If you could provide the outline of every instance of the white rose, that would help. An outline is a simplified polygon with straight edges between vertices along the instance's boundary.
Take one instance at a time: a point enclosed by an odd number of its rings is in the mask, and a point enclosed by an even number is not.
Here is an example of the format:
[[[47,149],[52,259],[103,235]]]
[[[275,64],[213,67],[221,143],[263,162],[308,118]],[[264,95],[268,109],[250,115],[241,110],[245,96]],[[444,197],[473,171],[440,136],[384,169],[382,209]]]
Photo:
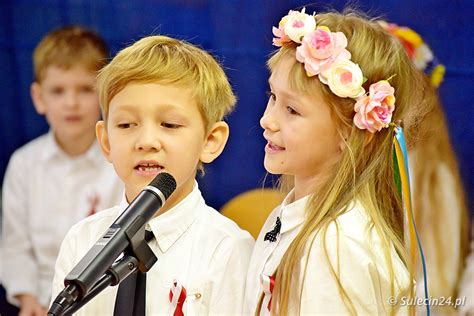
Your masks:
[[[424,70],[429,62],[433,60],[433,54],[429,47],[425,44],[424,43],[419,46],[419,47],[415,49],[415,55],[413,61],[417,69],[419,69]]]
[[[301,43],[302,37],[306,34],[310,32],[315,30],[316,26],[316,21],[314,17],[305,13],[304,7],[301,12],[295,11],[290,11],[287,17],[286,21],[284,21],[284,31],[287,36],[293,41],[297,43]]]
[[[359,66],[348,59],[341,59],[334,61],[329,70],[320,75],[321,82],[327,84],[332,92],[338,96],[343,98],[347,97],[355,99],[364,94],[366,90],[362,87],[363,81],[363,75]]]

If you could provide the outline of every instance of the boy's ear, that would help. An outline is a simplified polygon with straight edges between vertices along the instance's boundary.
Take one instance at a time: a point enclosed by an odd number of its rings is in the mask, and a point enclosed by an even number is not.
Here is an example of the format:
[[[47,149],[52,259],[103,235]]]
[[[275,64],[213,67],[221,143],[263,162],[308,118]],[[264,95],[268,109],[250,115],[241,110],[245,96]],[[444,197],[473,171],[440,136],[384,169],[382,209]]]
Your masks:
[[[216,159],[222,152],[225,146],[229,136],[229,127],[227,123],[223,121],[219,121],[212,126],[207,135],[203,149],[200,157],[200,161],[204,163],[209,163]]]
[[[33,103],[36,110],[38,114],[43,115],[45,114],[46,110],[46,108],[43,101],[41,97],[41,86],[38,82],[33,82],[30,87],[30,92]]]
[[[102,119],[96,123],[96,136],[102,152],[103,154],[109,162],[112,162],[110,156],[110,145],[105,123]]]

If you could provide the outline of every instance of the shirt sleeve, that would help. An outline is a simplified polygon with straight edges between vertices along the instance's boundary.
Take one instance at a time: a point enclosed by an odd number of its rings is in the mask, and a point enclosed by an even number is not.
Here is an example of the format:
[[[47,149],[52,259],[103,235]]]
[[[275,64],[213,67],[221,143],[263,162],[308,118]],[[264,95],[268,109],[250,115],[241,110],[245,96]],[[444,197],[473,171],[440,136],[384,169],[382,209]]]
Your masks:
[[[75,264],[75,259],[76,249],[74,236],[75,236],[74,230],[75,226],[69,230],[62,243],[60,249],[56,262],[55,266],[55,270],[52,287],[52,294],[51,298],[52,300],[50,304],[54,301],[56,297],[64,288],[64,280],[67,274],[74,268]]]
[[[212,260],[211,266],[217,268],[212,273],[212,281],[213,285],[211,297],[209,304],[209,315],[241,315],[242,313],[246,276],[249,262],[254,243],[254,239],[249,235],[241,238],[235,238],[227,237],[220,243]]]
[[[383,268],[386,262],[374,258],[378,255],[371,251],[367,244],[340,233],[328,234],[324,240],[317,235],[310,251],[303,283],[301,303],[301,314],[349,314],[353,313],[359,315],[387,315],[391,313],[390,280]],[[394,274],[401,273],[397,269],[397,259],[394,263]],[[407,311],[395,309],[397,314],[403,314]],[[301,272],[305,267],[305,262],[301,262]],[[339,282],[334,274],[335,272],[339,277]],[[343,285],[343,291],[341,291],[339,284]]]
[[[25,192],[27,186],[24,166],[17,151],[12,157],[6,171],[3,185],[2,202],[3,218],[2,241],[2,280],[7,292],[7,300],[18,306],[19,302],[13,296],[22,293],[27,293],[38,296],[38,263],[35,257],[32,241],[32,234],[29,214],[31,205],[28,205],[26,197],[29,192]]]

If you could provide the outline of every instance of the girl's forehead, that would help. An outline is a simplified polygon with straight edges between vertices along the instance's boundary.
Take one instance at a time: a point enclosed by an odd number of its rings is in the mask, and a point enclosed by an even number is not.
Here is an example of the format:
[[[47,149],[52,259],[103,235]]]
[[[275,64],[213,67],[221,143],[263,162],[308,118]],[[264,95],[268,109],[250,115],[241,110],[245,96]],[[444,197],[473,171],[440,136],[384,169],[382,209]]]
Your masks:
[[[272,86],[277,86],[281,88],[286,87],[288,90],[293,85],[289,82],[295,78],[291,78],[292,74],[291,69],[292,64],[288,61],[280,60],[271,70],[270,76],[268,80],[269,84]]]

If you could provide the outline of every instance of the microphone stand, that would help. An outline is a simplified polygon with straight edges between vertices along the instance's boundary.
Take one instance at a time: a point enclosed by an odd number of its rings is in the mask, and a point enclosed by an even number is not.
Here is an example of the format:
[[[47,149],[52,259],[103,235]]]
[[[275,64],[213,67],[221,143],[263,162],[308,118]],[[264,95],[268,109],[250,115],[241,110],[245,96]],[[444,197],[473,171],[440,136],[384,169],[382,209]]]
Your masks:
[[[75,293],[70,293],[72,285],[68,285],[56,298],[48,312],[48,316],[53,315],[70,315],[78,310],[96,296],[102,291],[109,286],[115,286],[124,280],[133,273],[138,270],[144,273],[148,272],[155,263],[157,259],[144,237],[145,233],[145,229],[143,225],[137,232],[137,227],[131,227],[125,233],[130,243],[129,247],[124,252],[124,256],[120,259],[113,263],[107,271],[84,296],[80,297]]]
[[[107,272],[93,287],[86,295],[74,303],[68,308],[64,311],[63,315],[71,315],[74,313],[96,296],[102,291],[109,286],[113,286],[118,284],[129,276],[137,270],[137,260],[135,257],[127,255],[115,263],[113,265]]]

